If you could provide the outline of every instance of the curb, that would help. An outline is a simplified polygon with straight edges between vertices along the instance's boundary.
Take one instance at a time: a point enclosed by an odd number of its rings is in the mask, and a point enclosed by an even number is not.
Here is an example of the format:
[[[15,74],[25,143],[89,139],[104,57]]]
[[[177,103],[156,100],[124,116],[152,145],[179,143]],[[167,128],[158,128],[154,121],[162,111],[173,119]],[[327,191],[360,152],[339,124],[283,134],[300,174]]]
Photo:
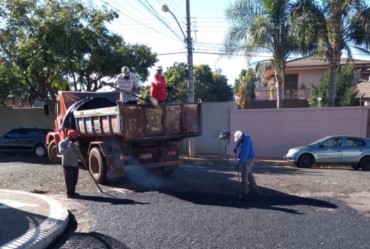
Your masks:
[[[38,198],[44,201],[49,205],[50,211],[47,219],[40,224],[39,226],[35,227],[30,227],[27,232],[23,235],[5,244],[0,247],[2,249],[24,248],[39,249],[44,249],[52,243],[56,237],[60,236],[64,231],[68,223],[69,217],[68,211],[63,204],[59,202],[44,195],[37,194],[20,191],[8,190],[1,190],[0,188],[0,192],[28,195],[34,198]]]

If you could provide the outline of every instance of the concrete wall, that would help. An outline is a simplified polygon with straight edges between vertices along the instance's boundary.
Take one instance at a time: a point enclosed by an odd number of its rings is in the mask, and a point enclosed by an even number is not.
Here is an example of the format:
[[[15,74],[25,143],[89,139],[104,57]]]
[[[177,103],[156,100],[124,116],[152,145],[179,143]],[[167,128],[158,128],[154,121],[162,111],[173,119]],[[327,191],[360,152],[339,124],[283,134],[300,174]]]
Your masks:
[[[218,102],[214,103],[202,103],[202,136],[194,138],[195,144],[195,148],[196,152],[209,153],[215,153],[222,154],[226,153],[226,147],[229,143],[229,140],[224,141],[219,139],[220,132],[224,130],[229,130],[230,120],[230,109],[233,108],[234,104],[233,102]],[[188,139],[184,139],[182,142],[182,152],[188,152]]]
[[[256,156],[261,157],[282,158],[286,151],[291,147],[310,143],[317,139],[325,136],[343,134],[370,137],[370,106],[356,107],[313,108],[259,109],[253,109],[247,110],[235,109],[233,102],[218,102],[216,103],[203,103],[202,114],[202,126],[203,134],[199,137],[194,138],[196,153],[202,153],[233,154],[232,151],[235,145],[232,139],[233,133],[237,130],[242,130],[249,133],[253,140],[255,146]],[[43,108],[22,108],[0,107],[0,135],[2,135],[10,129],[20,127],[28,127],[53,128],[53,121],[49,116],[45,116],[43,112]],[[219,140],[219,133],[224,130],[231,130],[231,140]],[[182,141],[182,152],[188,152],[188,139]]]
[[[44,108],[22,108],[4,107],[0,107],[0,135],[2,135],[8,131],[14,128],[24,127],[25,128],[35,128],[33,127],[42,128],[48,128],[53,129],[53,120],[51,117],[44,115]]]
[[[353,135],[366,137],[368,134],[368,127],[369,107],[337,107],[333,108],[301,108],[279,109],[245,110],[231,110],[230,117],[230,127],[232,135],[237,130],[248,132],[254,141],[256,156],[261,157],[267,157],[282,158],[289,148],[310,143],[322,137],[332,135]],[[231,154],[236,143],[231,142],[227,152]]]

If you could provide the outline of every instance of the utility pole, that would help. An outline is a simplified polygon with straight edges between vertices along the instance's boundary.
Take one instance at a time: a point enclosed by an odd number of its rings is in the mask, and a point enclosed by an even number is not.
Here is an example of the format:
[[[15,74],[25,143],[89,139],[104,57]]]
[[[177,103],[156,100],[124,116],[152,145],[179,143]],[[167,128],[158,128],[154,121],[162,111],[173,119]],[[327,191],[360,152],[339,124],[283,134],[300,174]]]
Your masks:
[[[187,42],[188,62],[188,102],[190,103],[194,103],[194,91],[193,70],[193,50],[191,32],[190,8],[190,0],[186,0],[186,13],[187,33]],[[195,149],[194,138],[190,137],[188,140],[189,158],[194,158],[196,154]]]
[[[186,37],[185,34],[182,29],[176,17],[171,11],[167,5],[165,3],[162,7],[162,11],[167,12],[168,12],[173,16],[177,23],[181,31],[184,36],[187,47],[188,72],[187,76],[188,78],[188,103],[194,103],[194,90],[193,69],[193,50],[191,32],[190,10],[190,0],[186,0],[186,19],[187,29],[187,33]],[[194,138],[188,138],[188,144],[189,156],[190,158],[194,158],[196,154],[195,149]]]

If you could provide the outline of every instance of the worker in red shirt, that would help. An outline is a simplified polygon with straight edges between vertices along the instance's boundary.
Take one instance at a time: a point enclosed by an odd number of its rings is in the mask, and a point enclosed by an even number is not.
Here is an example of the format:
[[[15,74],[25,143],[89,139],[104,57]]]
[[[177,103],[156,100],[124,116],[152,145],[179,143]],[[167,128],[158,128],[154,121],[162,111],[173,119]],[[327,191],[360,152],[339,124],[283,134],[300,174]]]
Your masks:
[[[150,95],[155,98],[158,102],[159,103],[163,103],[167,102],[168,98],[168,92],[169,88],[167,85],[166,80],[162,73],[163,73],[163,69],[161,65],[156,68],[156,72],[151,82],[151,84]]]

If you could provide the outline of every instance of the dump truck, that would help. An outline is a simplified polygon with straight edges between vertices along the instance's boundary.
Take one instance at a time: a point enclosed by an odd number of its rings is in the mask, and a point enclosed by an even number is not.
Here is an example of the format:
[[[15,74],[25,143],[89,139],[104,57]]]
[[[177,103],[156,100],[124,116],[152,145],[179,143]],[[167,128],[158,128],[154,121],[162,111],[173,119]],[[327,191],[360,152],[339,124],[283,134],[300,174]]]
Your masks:
[[[182,162],[179,157],[181,140],[185,138],[198,136],[202,134],[201,115],[201,103],[163,104],[146,103],[135,105],[127,105],[119,101],[119,92],[90,92],[60,91],[58,93],[55,114],[54,128],[53,132],[49,132],[46,138],[49,159],[55,163],[60,163],[61,159],[58,153],[58,143],[66,137],[68,130],[73,129],[79,133],[78,142],[81,152],[86,159],[88,168],[97,183],[103,183],[111,179],[124,176],[125,171],[133,167],[158,168],[165,175],[171,174]]]

